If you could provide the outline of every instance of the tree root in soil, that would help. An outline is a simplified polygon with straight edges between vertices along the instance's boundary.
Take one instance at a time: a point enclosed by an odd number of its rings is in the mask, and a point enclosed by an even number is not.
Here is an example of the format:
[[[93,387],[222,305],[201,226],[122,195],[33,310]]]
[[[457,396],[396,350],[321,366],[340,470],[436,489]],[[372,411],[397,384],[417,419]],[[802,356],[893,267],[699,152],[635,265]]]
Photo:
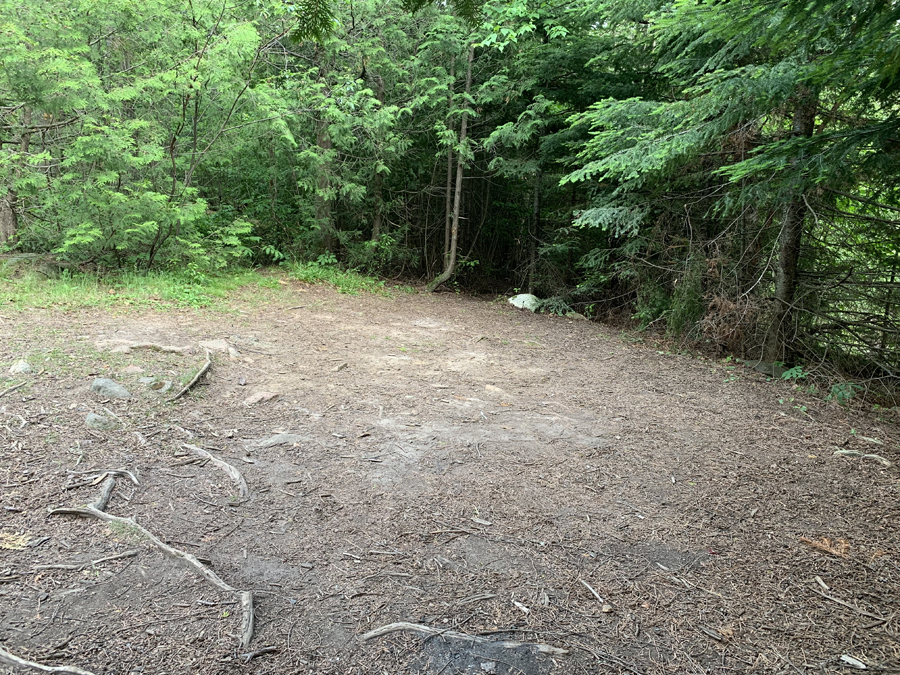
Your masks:
[[[430,636],[437,636],[449,639],[463,640],[479,644],[490,643],[494,645],[509,649],[521,647],[534,647],[540,653],[555,655],[562,655],[569,654],[568,650],[549,645],[537,643],[526,643],[514,641],[497,641],[481,636],[472,635],[455,631],[437,629],[425,625],[406,622],[397,622],[380,627],[360,636],[359,640],[363,642],[394,632],[408,630]]]
[[[95,675],[89,671],[73,666],[58,666],[54,667],[41,664],[23,659],[14,655],[0,647],[0,663],[14,668],[34,670],[39,672],[50,673],[59,673],[67,675]]]
[[[206,353],[206,360],[204,364],[194,377],[185,385],[185,387],[169,400],[173,402],[177,400],[187,393],[191,388],[195,386],[200,379],[204,376],[211,366],[211,357],[210,352],[207,348]]]
[[[170,546],[161,540],[148,530],[140,525],[132,518],[112,515],[104,511],[115,484],[115,476],[110,476],[106,479],[100,498],[92,504],[81,507],[62,507],[50,510],[49,515],[74,515],[93,518],[122,525],[146,539],[164,553],[187,564],[210,584],[223,591],[238,595],[241,603],[242,613],[240,648],[247,649],[253,637],[255,620],[253,596],[252,591],[242,591],[233,587],[222,579],[212,570],[193,555]]]
[[[194,445],[183,443],[182,447],[198,456],[210,461],[216,466],[225,471],[237,486],[239,490],[242,499],[247,499],[249,495],[249,489],[243,476],[239,470],[229,463],[216,457],[207,451]]]

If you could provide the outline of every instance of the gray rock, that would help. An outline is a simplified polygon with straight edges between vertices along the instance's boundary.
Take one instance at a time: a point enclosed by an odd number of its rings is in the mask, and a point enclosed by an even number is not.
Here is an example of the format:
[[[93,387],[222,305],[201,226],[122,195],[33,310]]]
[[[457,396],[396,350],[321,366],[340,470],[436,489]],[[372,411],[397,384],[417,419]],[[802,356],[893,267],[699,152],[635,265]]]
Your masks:
[[[90,428],[100,430],[114,430],[120,428],[121,424],[116,420],[105,416],[92,413],[88,413],[85,420],[85,424]]]
[[[565,316],[570,319],[581,320],[588,320],[587,317],[580,313],[573,311],[568,311]]]
[[[146,385],[151,385],[156,382],[157,378],[150,376],[138,378],[138,383]]]
[[[536,311],[540,304],[540,299],[531,294],[520,294],[509,298],[508,302],[518,308],[522,308],[534,312]]]
[[[28,374],[34,372],[28,361],[20,360],[13,364],[9,369],[9,373],[14,374]]]
[[[131,398],[131,393],[125,387],[118,383],[107,378],[98,378],[93,381],[90,390],[106,398]]]
[[[157,381],[150,385],[151,389],[161,394],[169,392],[172,388],[174,382],[167,380],[160,380],[162,381]]]

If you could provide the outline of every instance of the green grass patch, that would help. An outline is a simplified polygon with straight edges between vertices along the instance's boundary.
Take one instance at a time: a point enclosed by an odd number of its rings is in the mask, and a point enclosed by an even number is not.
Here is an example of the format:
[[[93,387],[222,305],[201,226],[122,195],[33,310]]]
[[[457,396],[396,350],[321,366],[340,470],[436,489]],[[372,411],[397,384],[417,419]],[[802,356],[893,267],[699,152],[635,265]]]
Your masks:
[[[235,273],[197,278],[170,272],[108,274],[103,276],[88,273],[64,274],[58,278],[45,279],[35,275],[27,275],[20,278],[0,278],[0,306],[23,309],[28,307],[107,308],[126,306],[147,307],[188,307],[197,308],[214,307],[231,292],[240,289],[279,289],[277,279],[253,270],[242,270]]]
[[[341,269],[333,255],[326,254],[320,256],[316,261],[292,263],[287,267],[289,275],[296,280],[308,283],[326,283],[333,286],[339,292],[344,294],[357,295],[361,293],[371,293],[391,297],[393,290],[387,287],[385,281],[350,270]],[[396,289],[407,292],[412,292],[412,288],[404,287],[395,287]]]

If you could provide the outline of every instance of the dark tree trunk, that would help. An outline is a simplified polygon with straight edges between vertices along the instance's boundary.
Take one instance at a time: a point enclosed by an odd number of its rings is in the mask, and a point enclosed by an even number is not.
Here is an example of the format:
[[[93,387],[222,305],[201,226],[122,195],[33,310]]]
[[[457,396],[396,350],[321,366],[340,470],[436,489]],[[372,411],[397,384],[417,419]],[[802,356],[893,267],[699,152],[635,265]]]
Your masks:
[[[11,184],[7,189],[6,194],[0,198],[0,245],[9,243],[14,241],[18,230],[18,195]],[[21,157],[19,161],[19,168],[24,164],[26,155],[30,147],[32,112],[30,108],[24,107],[22,119],[23,128],[20,139],[20,149]],[[14,176],[19,174],[19,170],[13,172]]]
[[[376,170],[373,177],[372,190],[374,198],[374,209],[372,225],[372,241],[377,241],[381,236],[383,216],[382,174]],[[383,78],[378,74],[375,79],[376,85],[376,95],[377,99],[383,107],[385,100],[385,91]]]
[[[443,256],[443,266],[442,271],[447,271],[449,264],[452,225],[453,191],[453,161],[454,151],[452,146],[448,148],[447,165],[446,191],[445,198],[445,222]],[[451,80],[450,89],[448,97],[448,114],[452,115],[454,102],[455,64],[455,56],[451,58],[451,65],[450,76]],[[450,131],[453,132],[453,123],[451,116],[448,126]]]
[[[453,213],[451,228],[449,253],[444,271],[425,288],[432,293],[439,286],[451,278],[455,270],[458,242],[459,220],[462,197],[462,189],[465,160],[461,152],[457,156],[456,184],[455,182]],[[467,63],[465,91],[466,95],[466,106],[468,106],[468,97],[471,88],[472,72],[472,64],[474,56],[474,44],[469,49]],[[460,146],[466,142],[468,116],[465,109],[461,117]]]
[[[776,274],[775,303],[767,333],[763,353],[763,360],[769,363],[784,359],[787,349],[787,329],[792,317],[803,231],[806,217],[807,205],[806,196],[802,194],[785,206],[782,229],[779,239],[779,253]],[[809,137],[813,136],[817,106],[817,96],[804,86],[799,93],[793,121],[793,135],[799,137]]]
[[[537,265],[537,243],[540,236],[541,218],[540,220],[541,206],[541,181],[542,173],[539,168],[535,176],[535,181],[533,193],[533,210],[529,230],[529,263],[527,292],[533,295],[535,286],[535,273]]]

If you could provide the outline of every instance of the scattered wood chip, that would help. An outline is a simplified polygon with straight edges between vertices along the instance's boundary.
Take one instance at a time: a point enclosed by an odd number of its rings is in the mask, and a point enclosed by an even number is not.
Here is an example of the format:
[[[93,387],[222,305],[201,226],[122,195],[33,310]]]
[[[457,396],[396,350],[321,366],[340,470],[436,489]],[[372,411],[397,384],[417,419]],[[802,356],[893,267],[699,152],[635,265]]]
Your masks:
[[[526,606],[523,604],[519,602],[514,600],[513,604],[526,615],[530,613],[530,609]]]
[[[472,522],[485,526],[491,526],[492,522],[481,519],[476,517],[472,517],[471,520]]]
[[[805,537],[801,537],[800,541],[814,549],[840,557],[846,557],[850,549],[849,543],[845,539],[834,540],[824,537],[819,540],[815,540]]]

